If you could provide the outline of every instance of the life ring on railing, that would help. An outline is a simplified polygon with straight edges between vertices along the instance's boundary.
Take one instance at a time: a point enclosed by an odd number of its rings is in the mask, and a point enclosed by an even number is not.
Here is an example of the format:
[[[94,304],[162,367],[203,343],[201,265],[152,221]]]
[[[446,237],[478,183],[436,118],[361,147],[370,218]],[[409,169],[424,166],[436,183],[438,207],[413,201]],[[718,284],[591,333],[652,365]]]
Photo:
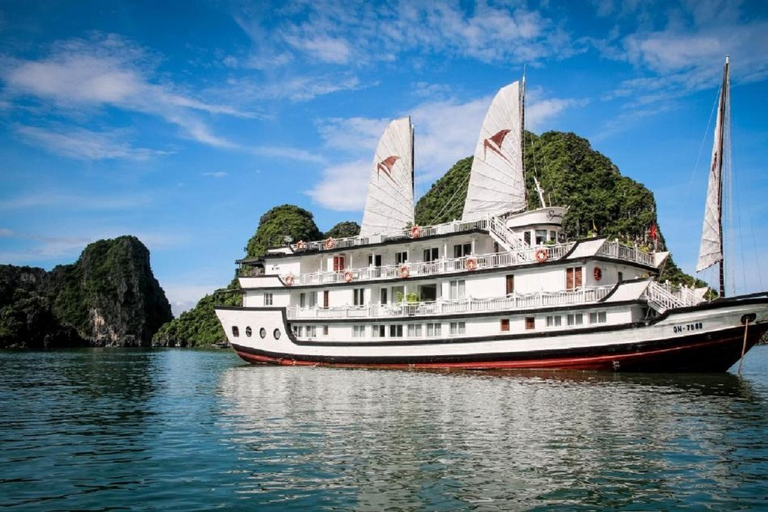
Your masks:
[[[409,277],[410,273],[409,267],[404,265],[400,267],[399,272],[400,277],[404,279]]]
[[[595,267],[593,273],[594,280],[599,282],[602,278],[602,269],[599,267]]]
[[[352,272],[350,271],[346,271],[344,274],[344,281],[348,283],[352,281],[353,281],[354,277]]]
[[[419,238],[421,235],[421,230],[419,226],[415,225],[411,227],[410,233],[412,238]]]
[[[328,237],[324,242],[324,247],[328,250],[332,249],[334,248],[336,244],[335,240],[331,237]]]
[[[548,254],[546,250],[544,249],[538,249],[535,253],[535,258],[538,263],[542,263],[546,262],[548,258]]]
[[[465,268],[469,271],[473,271],[477,269],[477,262],[476,258],[472,257],[468,257],[470,258],[467,258],[465,264]]]
[[[301,240],[296,243],[297,250],[301,251],[306,250],[307,246],[307,243],[302,240]]]
[[[291,286],[294,284],[295,280],[294,276],[291,274],[289,274],[285,276],[284,281],[287,286]]]

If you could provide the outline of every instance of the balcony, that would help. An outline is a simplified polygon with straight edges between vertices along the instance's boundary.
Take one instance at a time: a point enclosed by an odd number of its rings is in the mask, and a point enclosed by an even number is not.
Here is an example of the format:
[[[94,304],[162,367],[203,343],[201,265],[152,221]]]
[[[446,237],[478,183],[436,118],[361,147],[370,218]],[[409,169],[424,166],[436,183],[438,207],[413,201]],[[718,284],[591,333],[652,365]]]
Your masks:
[[[363,319],[427,317],[431,316],[515,310],[521,311],[546,307],[595,303],[607,295],[614,286],[604,286],[600,287],[587,287],[574,291],[542,292],[522,295],[514,294],[502,297],[488,298],[442,299],[430,302],[379,304],[371,304],[364,306],[345,306],[326,308],[307,308],[291,307],[287,308],[287,316],[289,320],[300,319],[334,319],[357,318]]]

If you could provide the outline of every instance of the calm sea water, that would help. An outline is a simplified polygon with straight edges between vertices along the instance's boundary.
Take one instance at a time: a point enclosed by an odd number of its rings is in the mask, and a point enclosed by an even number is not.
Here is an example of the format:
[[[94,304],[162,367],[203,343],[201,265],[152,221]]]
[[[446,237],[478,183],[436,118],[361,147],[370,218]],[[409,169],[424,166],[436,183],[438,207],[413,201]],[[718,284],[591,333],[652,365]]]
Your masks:
[[[758,347],[749,353],[741,375],[638,375],[579,373],[430,373],[247,366],[228,351],[151,350],[87,350],[44,353],[0,352],[0,508],[15,510],[476,510],[559,510],[768,509],[768,347]]]

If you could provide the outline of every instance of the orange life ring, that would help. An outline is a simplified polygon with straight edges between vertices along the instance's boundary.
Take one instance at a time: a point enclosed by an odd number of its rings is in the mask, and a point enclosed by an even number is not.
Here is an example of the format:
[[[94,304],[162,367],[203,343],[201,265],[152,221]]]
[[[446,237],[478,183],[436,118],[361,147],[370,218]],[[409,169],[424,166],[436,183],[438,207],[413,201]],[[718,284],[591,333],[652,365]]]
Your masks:
[[[292,286],[294,283],[295,278],[294,277],[292,274],[287,274],[289,275],[285,276],[284,281],[287,286]]]
[[[331,237],[328,237],[324,242],[324,247],[329,250],[334,248],[336,244],[335,240]]]
[[[472,271],[476,270],[477,266],[477,262],[476,258],[472,257],[468,257],[465,263],[465,268],[470,271]]]
[[[410,274],[409,267],[408,267],[404,265],[400,267],[399,271],[400,277],[404,279],[409,277]]]
[[[348,283],[352,281],[353,281],[354,277],[352,272],[350,271],[346,271],[344,274],[344,281]]]
[[[421,235],[421,230],[419,226],[415,225],[411,227],[410,233],[412,238],[419,238]]]
[[[302,240],[301,240],[296,244],[297,250],[305,250],[307,247],[307,243]]]
[[[600,267],[595,267],[593,273],[594,279],[599,282],[602,278],[602,271]]]
[[[538,263],[544,263],[548,258],[548,254],[546,250],[544,249],[538,249],[535,254],[535,258]]]

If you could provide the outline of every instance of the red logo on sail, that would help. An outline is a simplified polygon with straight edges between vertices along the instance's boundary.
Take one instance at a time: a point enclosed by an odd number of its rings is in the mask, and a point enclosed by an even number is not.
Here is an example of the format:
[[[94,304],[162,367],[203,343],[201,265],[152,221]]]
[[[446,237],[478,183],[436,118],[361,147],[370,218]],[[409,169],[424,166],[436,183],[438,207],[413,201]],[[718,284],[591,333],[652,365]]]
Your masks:
[[[509,129],[503,129],[492,136],[484,140],[484,158],[486,157],[487,151],[485,150],[490,149],[496,153],[503,159],[509,163],[512,163],[502,154],[501,149],[502,145],[506,136],[511,130]]]
[[[377,165],[377,173],[380,175],[382,171],[394,182],[395,181],[392,177],[392,168],[396,162],[401,157],[392,155],[388,157],[379,163]]]

